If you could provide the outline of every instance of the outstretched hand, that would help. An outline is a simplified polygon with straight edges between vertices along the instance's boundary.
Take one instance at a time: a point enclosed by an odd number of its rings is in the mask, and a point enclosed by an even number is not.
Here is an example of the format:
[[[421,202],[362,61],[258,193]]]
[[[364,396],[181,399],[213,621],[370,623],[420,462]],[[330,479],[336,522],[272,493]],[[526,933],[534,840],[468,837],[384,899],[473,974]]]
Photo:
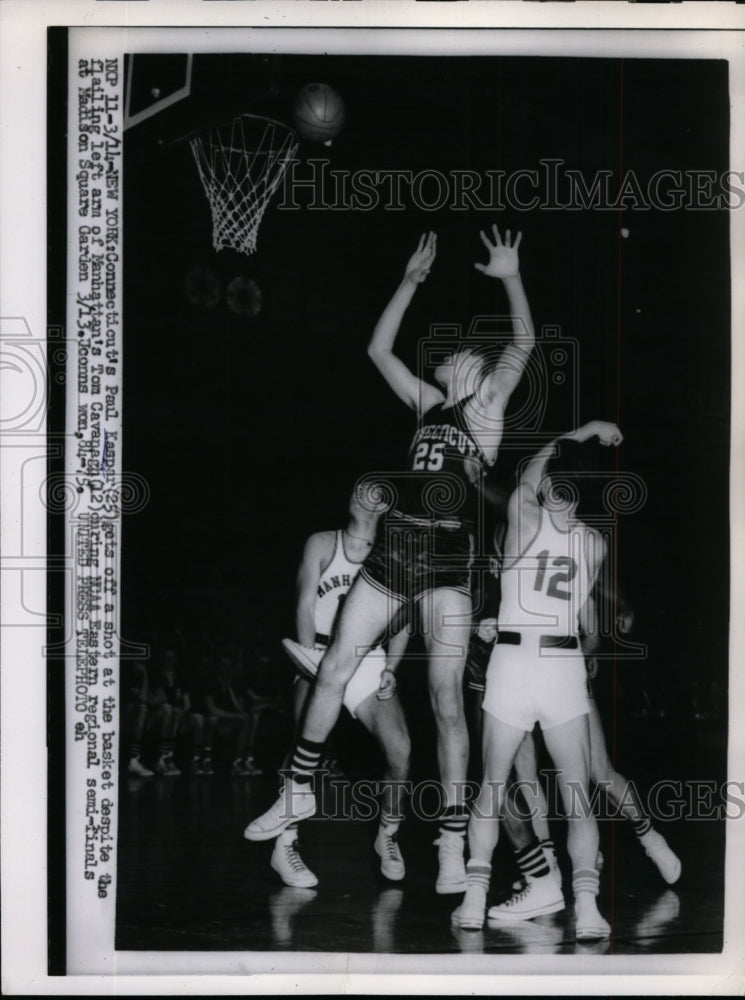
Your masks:
[[[422,283],[428,275],[435,258],[437,237],[435,232],[431,231],[421,236],[418,247],[407,263],[406,270],[406,278],[415,283]]]
[[[594,421],[594,430],[598,438],[601,445],[608,446],[617,446],[621,444],[623,440],[623,436],[617,425],[611,422],[605,421]]]
[[[522,233],[518,232],[513,245],[511,241],[511,230],[506,230],[504,242],[495,223],[492,227],[494,242],[493,244],[482,230],[480,234],[481,239],[488,251],[490,256],[489,262],[485,265],[477,262],[474,266],[478,270],[489,276],[502,279],[519,275],[519,263],[517,251],[521,241]]]

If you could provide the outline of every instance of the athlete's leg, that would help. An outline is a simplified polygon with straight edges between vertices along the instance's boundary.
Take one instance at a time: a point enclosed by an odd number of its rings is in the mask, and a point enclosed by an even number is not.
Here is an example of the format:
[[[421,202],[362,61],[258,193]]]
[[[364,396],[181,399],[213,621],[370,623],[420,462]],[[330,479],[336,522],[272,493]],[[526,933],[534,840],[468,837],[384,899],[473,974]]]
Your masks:
[[[423,635],[428,656],[428,683],[437,731],[437,756],[444,801],[438,839],[440,868],[436,886],[437,893],[462,892],[465,887],[465,869],[463,859],[464,838],[468,820],[466,789],[469,746],[463,699],[463,676],[471,629],[471,601],[469,595],[455,589],[440,587],[426,593],[419,601]]]
[[[618,773],[612,765],[608,753],[598,709],[594,699],[590,698],[589,724],[591,753],[591,776],[593,781],[605,788],[609,797],[622,816],[630,821],[637,839],[668,884],[673,884],[680,876],[682,868],[680,860],[669,847],[664,837],[657,831],[653,829],[651,820],[644,808],[634,784]]]
[[[381,871],[384,876],[396,882],[405,876],[405,867],[398,843],[397,837],[400,824],[403,820],[411,749],[408,729],[401,704],[397,695],[382,701],[378,700],[375,694],[370,694],[355,710],[356,716],[377,740],[385,756],[385,767],[380,820],[374,848],[381,860]]]
[[[316,682],[309,701],[302,730],[302,738],[320,745],[326,740],[341,711],[344,690],[366,652],[373,646],[403,602],[375,588],[363,578],[357,577],[346,596],[335,637],[321,662]]]
[[[467,883],[466,894],[462,903],[452,914],[452,921],[460,927],[477,929],[483,926],[491,871],[492,857],[498,841],[499,831],[499,816],[503,803],[505,786],[518,748],[524,737],[525,731],[500,720],[484,711],[483,726],[483,750],[484,778],[478,795],[473,804],[468,825],[469,861],[467,867]]]
[[[596,863],[599,842],[597,822],[589,805],[590,767],[590,739],[588,718],[585,714],[544,730],[544,737],[547,749],[558,771],[557,777],[561,794],[568,816],[568,838],[567,845],[572,864],[577,928],[577,939],[606,938],[611,930],[597,910],[596,898],[599,886],[599,878]]]
[[[531,824],[536,835],[542,843],[550,840],[550,832],[548,824],[548,804],[539,777],[534,738],[532,733],[528,733],[519,748],[515,759],[514,766],[517,779],[521,784],[521,791],[530,809],[531,815]]]
[[[407,791],[406,784],[409,772],[411,746],[408,729],[402,706],[397,695],[381,702],[373,693],[356,708],[356,715],[365,727],[377,740],[385,756],[384,786],[382,805],[382,816],[388,819],[402,821],[404,813],[403,809]]]
[[[428,679],[430,698],[437,728],[437,753],[439,770],[446,806],[459,806],[463,804],[468,760],[468,739],[463,700],[463,675],[470,632],[470,597],[462,592],[447,588],[439,588],[425,594],[419,604],[423,633],[428,659]]]
[[[293,710],[295,726],[299,730],[303,720],[305,710],[310,694],[312,683],[309,679],[297,673],[293,688]]]
[[[285,783],[279,797],[269,810],[251,822],[244,831],[244,837],[253,840],[273,839],[294,821],[314,815],[315,805],[311,783],[313,775],[319,764],[324,744],[340,713],[345,689],[367,651],[373,646],[403,602],[375,588],[359,575],[346,596],[334,639],[320,664],[317,678],[309,700],[300,738],[297,742],[290,767],[291,779]]]
[[[561,876],[548,824],[548,806],[538,774],[534,737],[532,733],[527,733],[516,754],[513,771],[516,780],[511,782],[507,789],[502,816],[506,833],[511,843],[522,880],[526,883],[531,879],[544,877],[547,872],[551,873],[557,885],[561,888]],[[521,888],[518,883],[513,888]]]

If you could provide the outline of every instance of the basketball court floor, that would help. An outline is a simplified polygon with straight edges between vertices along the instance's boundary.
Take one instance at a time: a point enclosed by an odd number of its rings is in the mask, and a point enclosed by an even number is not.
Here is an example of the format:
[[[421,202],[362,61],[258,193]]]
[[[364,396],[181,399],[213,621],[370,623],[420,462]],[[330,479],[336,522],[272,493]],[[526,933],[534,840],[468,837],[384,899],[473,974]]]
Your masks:
[[[372,847],[376,821],[313,819],[300,827],[303,858],[320,880],[316,890],[285,887],[269,865],[272,843],[249,843],[242,838],[243,826],[275,798],[276,778],[270,771],[261,778],[201,777],[123,779],[119,837],[117,949],[141,951],[270,951],[420,954],[476,953],[491,954],[651,954],[712,953],[722,949],[724,830],[722,822],[682,821],[659,826],[683,862],[683,877],[672,887],[666,885],[640,848],[626,822],[600,822],[601,847],[605,856],[599,905],[613,927],[610,941],[578,946],[572,938],[571,910],[506,927],[489,925],[481,933],[452,929],[449,917],[461,897],[435,895],[436,824],[408,817],[399,836],[407,866],[406,878],[398,884],[382,879]],[[496,853],[490,903],[508,897],[515,872],[508,849],[501,843]],[[563,821],[552,828],[563,855]],[[563,860],[564,886],[568,886],[567,860]]]

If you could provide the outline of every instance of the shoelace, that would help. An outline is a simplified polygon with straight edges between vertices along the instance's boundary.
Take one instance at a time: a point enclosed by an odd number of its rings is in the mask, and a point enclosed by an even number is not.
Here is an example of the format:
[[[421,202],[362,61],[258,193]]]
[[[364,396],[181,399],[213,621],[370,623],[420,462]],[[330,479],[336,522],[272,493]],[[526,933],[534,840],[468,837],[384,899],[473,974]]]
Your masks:
[[[288,862],[293,870],[297,872],[305,869],[306,867],[298,852],[298,841],[294,841],[285,847],[285,851]]]
[[[396,841],[397,841],[397,833],[391,835],[383,834],[385,850],[389,860],[398,861],[399,857],[399,853]]]
[[[506,907],[509,906],[514,906],[523,901],[529,893],[530,885],[526,883],[526,886],[518,893],[501,905]]]

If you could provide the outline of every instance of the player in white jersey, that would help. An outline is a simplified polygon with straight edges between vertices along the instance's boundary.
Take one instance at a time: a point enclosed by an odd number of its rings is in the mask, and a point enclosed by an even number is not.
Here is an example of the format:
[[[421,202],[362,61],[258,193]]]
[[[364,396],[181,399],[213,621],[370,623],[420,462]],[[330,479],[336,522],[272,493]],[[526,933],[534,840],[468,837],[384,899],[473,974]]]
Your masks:
[[[318,532],[308,537],[298,574],[296,624],[299,643],[287,640],[282,643],[301,673],[296,682],[296,715],[300,725],[320,661],[333,636],[342,603],[373,545],[380,516],[387,507],[375,497],[375,487],[368,485],[355,491],[350,502],[348,526],[343,530]],[[343,704],[377,740],[384,754],[385,765],[380,824],[374,846],[380,860],[382,874],[395,882],[405,876],[405,866],[397,840],[399,826],[403,819],[404,798],[410,753],[409,734],[401,704],[395,690],[395,669],[403,654],[408,637],[405,629],[390,638],[385,651],[378,645],[366,655],[344,691]],[[293,824],[276,838],[271,864],[286,884],[308,888],[317,884],[317,879],[300,858],[297,824]]]
[[[558,771],[559,784],[569,819],[568,848],[572,863],[577,941],[608,937],[610,928],[597,909],[599,877],[596,867],[598,832],[596,819],[583,804],[589,802],[590,763],[589,710],[580,633],[596,633],[591,592],[606,552],[602,534],[582,520],[591,494],[589,477],[572,475],[569,451],[596,436],[603,445],[619,445],[623,436],[614,424],[596,420],[563,438],[561,456],[551,460],[557,442],[547,445],[527,464],[510,499],[502,574],[497,641],[488,667],[484,703],[484,779],[468,825],[469,855],[466,896],[451,918],[456,926],[477,929],[483,926],[493,853],[498,840],[500,811],[505,788],[516,753],[526,734],[539,721],[548,751]],[[553,880],[545,879],[548,897],[530,913],[517,913],[507,904],[489,909],[490,920],[516,920],[564,909],[563,896]]]

